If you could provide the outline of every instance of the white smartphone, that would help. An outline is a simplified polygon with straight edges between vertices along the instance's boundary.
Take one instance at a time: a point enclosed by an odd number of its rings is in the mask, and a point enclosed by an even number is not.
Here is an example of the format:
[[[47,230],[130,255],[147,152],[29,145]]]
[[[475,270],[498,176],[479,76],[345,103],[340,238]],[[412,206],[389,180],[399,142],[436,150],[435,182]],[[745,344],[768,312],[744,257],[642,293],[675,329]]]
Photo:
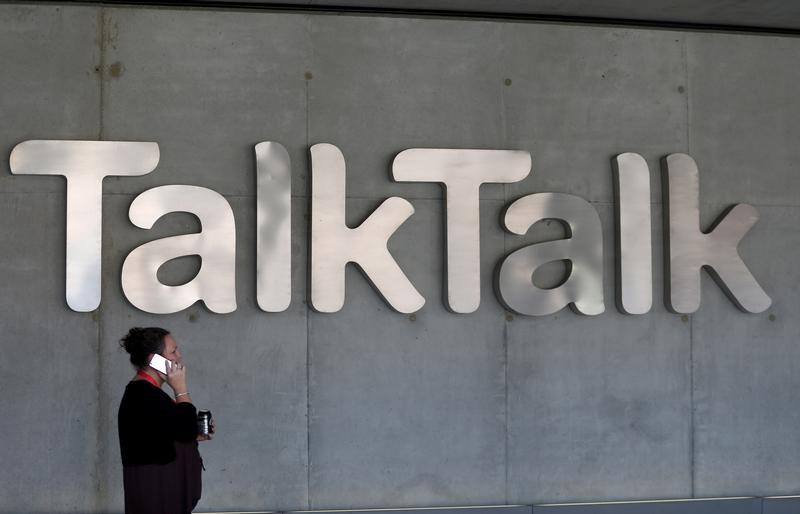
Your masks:
[[[167,366],[168,360],[159,354],[154,354],[150,361],[149,365],[153,368],[162,373],[166,375],[167,373]],[[170,361],[170,365],[172,364]]]

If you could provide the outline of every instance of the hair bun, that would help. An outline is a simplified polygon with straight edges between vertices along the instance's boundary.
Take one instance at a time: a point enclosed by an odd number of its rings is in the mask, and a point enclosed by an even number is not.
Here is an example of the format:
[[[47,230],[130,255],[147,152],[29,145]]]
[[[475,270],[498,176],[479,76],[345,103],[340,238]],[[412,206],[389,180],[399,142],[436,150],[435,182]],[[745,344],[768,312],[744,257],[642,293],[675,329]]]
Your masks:
[[[139,327],[134,327],[129,330],[127,335],[121,339],[120,344],[129,354],[133,353],[135,350],[134,346],[141,336],[144,331]]]
[[[141,369],[147,365],[149,355],[155,353],[162,353],[164,346],[164,337],[170,333],[166,330],[158,327],[132,327],[128,332],[120,341],[120,345],[130,356],[130,360],[134,367]]]

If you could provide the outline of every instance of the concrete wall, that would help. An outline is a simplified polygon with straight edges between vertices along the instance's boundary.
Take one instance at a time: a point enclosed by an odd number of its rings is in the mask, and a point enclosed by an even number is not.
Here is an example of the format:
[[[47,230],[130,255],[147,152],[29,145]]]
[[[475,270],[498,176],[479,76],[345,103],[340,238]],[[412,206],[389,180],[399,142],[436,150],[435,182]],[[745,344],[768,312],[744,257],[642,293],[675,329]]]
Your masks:
[[[800,387],[797,304],[800,207],[800,40],[793,38],[485,21],[203,10],[0,4],[0,156],[26,139],[89,139],[158,141],[162,158],[156,171],[143,177],[104,181],[103,301],[93,314],[72,313],[64,304],[65,184],[62,178],[10,176],[7,159],[0,161],[0,462],[0,512],[120,512],[122,493],[116,426],[116,407],[132,371],[116,341],[133,325],[162,325],[175,333],[189,366],[192,397],[218,417],[219,435],[201,448],[206,464],[204,498],[197,510],[393,507],[782,494],[800,491]],[[121,292],[120,271],[125,255],[142,242],[198,228],[188,215],[171,215],[146,232],[126,219],[131,199],[151,186],[183,183],[210,187],[225,195],[237,216],[237,312],[216,316],[199,304],[172,316],[147,315],[130,305]],[[428,303],[412,317],[393,312],[357,271],[348,271],[346,305],[339,314],[316,314],[307,307],[308,146],[322,141],[339,145],[348,163],[348,220],[356,225],[384,198],[397,194],[412,202],[417,212],[394,235],[389,248]],[[498,260],[513,248],[562,234],[544,223],[524,237],[504,235],[498,220],[504,205],[523,194],[543,191],[574,193],[592,202],[604,221],[607,313],[585,318],[567,310],[540,319],[511,315],[495,298],[491,278]],[[702,306],[694,316],[671,315],[664,306],[658,159],[672,152],[689,152],[700,165],[702,219],[707,225],[732,202],[755,204],[762,219],[741,244],[741,254],[774,302],[764,314],[743,314],[704,276]],[[388,165],[400,150],[419,146],[524,149],[533,154],[533,174],[519,184],[481,188],[482,304],[474,315],[451,315],[443,305],[443,208],[439,185],[392,183]],[[647,316],[623,316],[614,307],[613,193],[610,158],[626,150],[641,153],[652,166],[655,304]],[[293,164],[293,304],[285,313],[265,314],[255,306],[254,143],[277,140],[288,148]],[[164,268],[164,280],[189,279],[197,263],[187,258]],[[557,280],[562,270],[550,266],[540,280]]]

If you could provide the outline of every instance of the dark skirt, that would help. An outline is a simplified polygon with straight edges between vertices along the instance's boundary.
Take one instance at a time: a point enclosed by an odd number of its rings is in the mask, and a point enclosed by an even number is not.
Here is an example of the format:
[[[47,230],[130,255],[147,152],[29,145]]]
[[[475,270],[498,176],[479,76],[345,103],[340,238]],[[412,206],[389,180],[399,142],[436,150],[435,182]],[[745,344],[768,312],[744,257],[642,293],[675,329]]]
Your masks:
[[[125,514],[189,514],[197,504],[201,496],[201,484],[202,462],[195,442],[185,443],[175,442],[176,459],[170,463],[161,465],[152,464],[132,466],[123,466],[123,478],[125,497]]]

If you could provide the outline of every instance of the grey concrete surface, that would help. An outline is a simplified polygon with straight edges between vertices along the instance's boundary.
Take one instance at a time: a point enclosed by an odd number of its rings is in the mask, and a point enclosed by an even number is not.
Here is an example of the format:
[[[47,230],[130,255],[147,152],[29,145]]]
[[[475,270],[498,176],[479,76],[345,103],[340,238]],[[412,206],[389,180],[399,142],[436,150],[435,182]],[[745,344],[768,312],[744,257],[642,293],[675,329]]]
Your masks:
[[[5,221],[0,227],[0,271],[4,279],[0,303],[3,357],[0,361],[0,426],[3,442],[0,446],[0,458],[5,464],[0,471],[3,512],[25,512],[46,511],[56,506],[63,512],[79,512],[97,507],[95,491],[99,477],[96,466],[98,431],[98,383],[96,378],[98,366],[98,341],[94,314],[65,313],[63,287],[65,277],[63,224],[56,222],[66,207],[63,196],[50,194],[0,193],[0,218]],[[36,220],[29,234],[22,238],[12,220]],[[32,492],[32,485],[46,481],[48,488],[39,494]]]
[[[100,8],[69,6],[54,6],[43,8],[30,5],[3,5],[0,18],[0,106],[0,152],[7,157],[15,145],[27,139],[97,139],[99,134],[100,82],[95,69],[99,61],[101,47],[97,44]],[[61,191],[63,178],[55,177],[40,177],[35,181],[19,180],[10,174],[8,159],[4,158],[0,164],[0,192],[28,192]]]
[[[105,139],[158,141],[162,154],[158,168],[152,174],[130,181],[108,178],[107,192],[128,193],[164,183],[201,185],[229,195],[253,195],[254,144],[267,140],[279,141],[287,148],[297,171],[293,177],[293,195],[305,195],[306,141],[306,90],[304,74],[307,68],[311,46],[306,19],[300,16],[266,16],[214,11],[168,11],[156,9],[105,9],[103,33],[108,40],[105,55],[107,75],[103,104],[103,134]]]
[[[709,279],[704,284],[702,309],[692,316],[695,407],[696,490],[699,495],[716,494],[726,495],[735,489],[740,495],[795,494],[797,486],[792,477],[800,472],[800,463],[787,457],[800,452],[800,443],[796,435],[800,407],[794,384],[797,379],[799,351],[796,343],[800,336],[793,304],[797,294],[798,273],[794,256],[800,242],[796,228],[800,215],[799,208],[760,206],[761,220],[748,239],[742,255],[773,297],[773,306],[763,314],[742,317]],[[761,251],[767,246],[774,257],[768,259]]]
[[[711,202],[742,201],[758,205],[796,205],[800,178],[800,126],[797,121],[800,116],[800,105],[797,101],[797,84],[800,79],[800,68],[784,64],[800,60],[800,48],[796,39],[771,37],[760,38],[724,35],[714,38],[694,33],[687,39],[690,99],[690,151],[699,166],[704,199]],[[725,144],[726,141],[739,141],[736,145]]]
[[[447,20],[415,20],[399,18],[310,17],[310,29],[314,44],[311,72],[314,78],[309,83],[309,143],[328,142],[341,147],[349,168],[359,178],[348,183],[347,194],[356,197],[373,197],[375,191],[411,198],[440,198],[440,187],[436,185],[392,183],[390,171],[391,159],[403,149],[417,147],[448,148],[452,147],[495,148],[502,146],[502,82],[500,65],[503,49],[499,43],[502,25],[494,22],[479,22],[463,25]],[[485,199],[502,199],[502,186],[484,186],[482,193]]]
[[[512,148],[528,149],[533,155],[533,173],[527,181],[507,186],[509,200],[532,191],[565,192],[596,202],[613,202],[613,183],[609,179],[608,163],[616,155],[626,152],[640,153],[646,158],[652,171],[657,171],[660,156],[673,152],[687,150],[687,116],[685,91],[678,90],[686,84],[683,34],[673,32],[581,27],[542,26],[533,32],[527,24],[510,24],[503,29],[503,76],[511,83],[501,89],[506,131],[505,145]],[[656,190],[652,188],[654,202]]]
[[[190,367],[193,398],[218,416],[219,435],[202,448],[207,467],[201,511],[419,507],[627,499],[790,494],[798,492],[796,340],[798,221],[798,39],[510,22],[161,8],[106,8],[68,5],[0,4],[0,150],[30,138],[143,140],[160,142],[161,164],[147,177],[107,180],[104,188],[103,300],[98,312],[74,313],[64,304],[64,179],[9,175],[7,160],[0,171],[0,347],[0,431],[3,435],[0,512],[121,512],[122,490],[115,420],[118,401],[132,371],[116,341],[133,325],[157,324],[175,331]],[[199,304],[174,315],[158,316],[138,312],[123,297],[119,275],[125,255],[142,242],[199,229],[192,216],[173,213],[149,231],[137,229],[126,218],[131,199],[152,186],[178,183],[206,186],[223,193],[232,205],[237,223],[237,312],[215,316]],[[410,200],[417,211],[390,240],[390,250],[428,303],[413,317],[392,312],[357,270],[348,270],[346,307],[330,316],[309,311],[307,303],[308,145],[325,141],[340,146],[348,163],[348,223],[358,224],[382,199],[396,194]],[[584,318],[567,310],[540,319],[509,315],[493,294],[493,275],[502,256],[524,244],[565,236],[557,223],[540,223],[525,237],[504,234],[499,221],[504,205],[522,195],[544,191],[578,194],[596,205],[604,225],[606,314]],[[699,162],[704,226],[732,202],[755,204],[762,218],[741,244],[742,255],[775,304],[759,316],[739,312],[711,280],[703,279],[703,304],[693,316],[670,315],[664,307],[659,158],[687,150]],[[400,150],[415,146],[525,149],[533,154],[533,175],[519,184],[482,188],[482,304],[474,315],[454,315],[444,309],[442,190],[438,185],[392,183],[389,163]],[[255,304],[254,144],[265,139],[284,143],[293,160],[293,304],[284,314],[261,313]],[[620,315],[614,305],[614,256],[611,157],[626,150],[643,154],[652,168],[654,308],[643,316]],[[165,265],[159,276],[170,284],[190,279],[199,262],[188,257]],[[564,266],[551,264],[534,273],[538,285],[556,285]],[[29,495],[30,484],[42,484],[43,492]]]
[[[624,315],[615,310],[613,291],[613,239],[607,238],[604,244],[606,313],[596,317],[578,316],[568,310],[538,318],[516,316],[507,323],[508,367],[508,502],[517,503],[562,502],[692,497],[691,472],[691,387],[690,362],[691,326],[679,317],[669,313],[656,296],[651,313],[639,316]],[[524,237],[505,236],[509,251],[523,245],[563,236],[551,226],[544,226]],[[606,231],[614,223],[612,206],[597,207]],[[614,330],[600,330],[597,324],[611,323]],[[655,224],[654,241],[660,240],[660,231]]]
[[[490,228],[497,216],[502,202],[482,201],[482,235],[488,249],[482,256],[482,308],[473,316],[448,315],[441,301],[443,237],[441,204],[431,200],[414,200],[416,213],[398,232],[389,247],[427,301],[423,310],[411,316],[399,315],[380,302],[362,277],[349,279],[345,308],[335,315],[310,314],[309,322],[310,367],[309,390],[310,507],[356,508],[361,505],[392,507],[410,506],[504,504],[505,458],[505,411],[504,390],[503,311],[491,297],[492,266],[502,248],[502,235]],[[369,202],[351,200],[351,206],[362,212]]]

